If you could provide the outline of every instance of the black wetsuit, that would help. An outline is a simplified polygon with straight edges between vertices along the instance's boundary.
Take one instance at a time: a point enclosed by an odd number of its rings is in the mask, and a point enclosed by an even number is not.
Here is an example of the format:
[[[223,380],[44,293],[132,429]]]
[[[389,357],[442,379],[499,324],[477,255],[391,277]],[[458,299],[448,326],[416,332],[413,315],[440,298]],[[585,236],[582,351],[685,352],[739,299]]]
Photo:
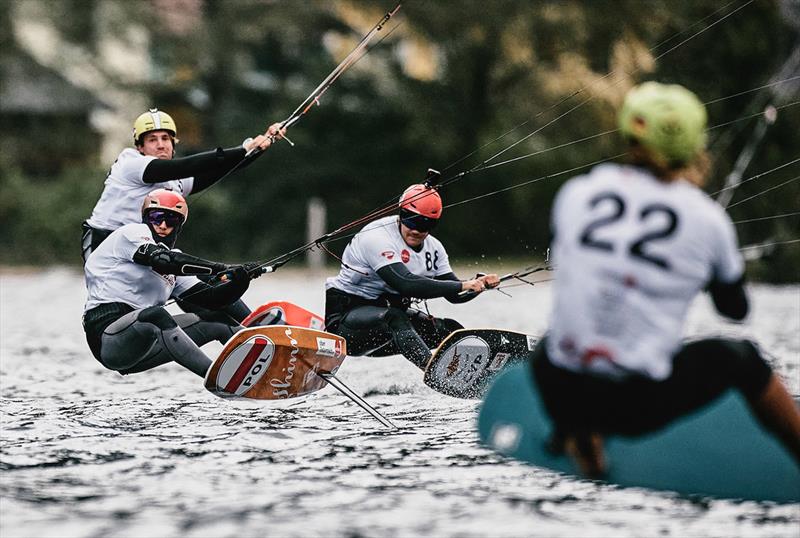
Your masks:
[[[224,316],[217,320],[206,320],[193,313],[182,314],[172,317],[161,304],[137,310],[124,302],[104,302],[84,312],[83,324],[87,342],[95,358],[105,366],[124,375],[144,371],[174,360],[202,377],[211,363],[199,347],[213,340],[224,343],[242,327],[232,318]],[[130,262],[150,267],[160,275],[181,275],[225,272],[226,278],[197,283],[181,295],[184,302],[206,309],[219,310],[237,300],[248,288],[250,279],[259,273],[251,274],[245,266],[228,266],[198,258],[149,243],[138,250]]]
[[[327,331],[347,338],[348,355],[386,356],[399,353],[424,370],[431,355],[430,350],[436,347],[450,333],[464,327],[456,321],[446,318],[437,318],[410,308],[411,298],[428,298],[443,297],[454,303],[466,302],[475,296],[471,295],[459,297],[461,283],[455,274],[451,272],[434,279],[414,275],[400,262],[381,267],[376,273],[392,288],[399,291],[401,295],[385,295],[373,300],[350,294],[336,288],[329,288],[326,292],[326,305],[325,318]]]

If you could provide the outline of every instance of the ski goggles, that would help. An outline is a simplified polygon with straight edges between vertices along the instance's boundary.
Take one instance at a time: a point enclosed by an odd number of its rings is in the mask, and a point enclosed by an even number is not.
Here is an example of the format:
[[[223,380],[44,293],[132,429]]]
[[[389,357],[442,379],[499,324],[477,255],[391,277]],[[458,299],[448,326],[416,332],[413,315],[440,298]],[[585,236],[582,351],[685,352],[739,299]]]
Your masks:
[[[423,216],[401,208],[400,213],[400,220],[402,224],[408,228],[421,232],[429,232],[435,228],[438,222],[438,219]]]
[[[169,227],[176,227],[182,224],[184,219],[181,214],[170,211],[156,209],[148,211],[145,215],[145,222],[154,226],[157,226],[163,222]]]

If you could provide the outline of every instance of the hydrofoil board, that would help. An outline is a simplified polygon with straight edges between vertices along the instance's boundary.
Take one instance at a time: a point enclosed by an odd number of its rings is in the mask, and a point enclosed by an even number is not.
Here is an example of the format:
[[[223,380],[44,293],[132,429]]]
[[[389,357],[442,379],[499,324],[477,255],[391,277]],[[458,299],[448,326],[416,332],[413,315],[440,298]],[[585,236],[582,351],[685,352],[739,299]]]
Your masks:
[[[461,329],[450,334],[434,352],[425,370],[424,379],[425,384],[437,391],[457,398],[479,398],[485,390],[489,381],[506,365],[526,360],[532,352],[539,338],[529,335],[511,331],[495,329]]]
[[[256,399],[284,399],[305,395],[322,388],[328,383],[322,375],[335,374],[346,357],[346,342],[341,336],[309,328],[279,325],[246,328],[240,331],[229,340],[206,374],[205,387],[214,394],[223,397],[240,397]]]

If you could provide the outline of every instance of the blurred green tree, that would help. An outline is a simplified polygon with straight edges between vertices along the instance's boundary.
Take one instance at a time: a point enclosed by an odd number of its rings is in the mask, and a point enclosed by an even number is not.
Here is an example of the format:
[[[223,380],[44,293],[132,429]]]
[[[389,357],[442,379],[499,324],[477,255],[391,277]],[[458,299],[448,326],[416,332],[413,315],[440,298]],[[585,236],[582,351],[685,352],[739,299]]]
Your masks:
[[[615,132],[614,110],[631,85],[653,78],[686,85],[710,103],[711,135],[715,166],[708,191],[717,191],[756,127],[755,115],[770,101],[780,101],[779,120],[767,131],[744,177],[749,177],[795,159],[800,140],[797,86],[786,83],[756,91],[748,91],[770,83],[800,43],[786,3],[768,1],[719,3],[713,0],[528,1],[520,0],[461,0],[457,2],[406,2],[363,59],[346,72],[289,134],[296,146],[279,143],[257,162],[201,195],[189,199],[197,224],[187,227],[181,244],[189,251],[230,260],[271,258],[305,242],[305,206],[311,196],[326,200],[330,230],[398,196],[408,184],[422,180],[429,166],[451,177],[490,159],[491,164],[519,160],[469,174],[442,189],[446,204],[453,204],[437,232],[456,258],[525,258],[542,256],[547,245],[549,207],[557,187],[589,164],[618,154],[624,149]],[[232,145],[290,114],[394,2],[387,0],[316,1],[204,0],[114,2],[113,25],[107,22],[110,0],[66,3],[46,15],[63,36],[95,55],[103,32],[135,23],[148,30],[152,68],[150,83],[141,88],[157,106],[174,114],[182,130],[180,152]],[[81,172],[90,186],[74,185],[76,170],[66,170],[46,187],[7,168],[0,179],[0,224],[6,232],[0,250],[0,263],[77,262],[77,234],[71,248],[61,242],[90,213],[104,173]],[[797,176],[796,165],[741,185],[734,200],[759,195],[751,201],[730,207],[736,221],[796,212],[800,186],[796,181],[761,195],[768,188]],[[795,217],[741,223],[738,229],[742,243],[797,239],[799,218]],[[800,248],[792,243],[783,250],[781,263],[764,262],[757,272],[761,278],[796,282]],[[35,224],[42,216],[31,202],[41,190],[80,209],[49,216],[53,226]],[[18,248],[26,230],[41,230],[36,251]],[[13,26],[14,12],[4,0],[0,22]],[[329,246],[341,252],[347,241],[336,241]]]

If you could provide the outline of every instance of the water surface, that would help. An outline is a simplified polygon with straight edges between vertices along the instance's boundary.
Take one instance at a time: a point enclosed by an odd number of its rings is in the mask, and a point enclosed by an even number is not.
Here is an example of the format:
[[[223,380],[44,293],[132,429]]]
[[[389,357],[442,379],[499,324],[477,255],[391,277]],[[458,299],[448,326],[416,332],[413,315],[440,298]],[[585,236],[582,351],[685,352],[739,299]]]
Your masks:
[[[421,381],[421,372],[401,357],[347,359],[338,376],[402,428],[390,432],[330,387],[307,397],[279,402],[224,401],[203,390],[201,379],[173,364],[126,378],[103,368],[90,355],[79,323],[85,292],[81,276],[66,269],[0,275],[0,400],[2,404],[0,450],[0,534],[5,538],[20,536],[86,537],[117,536],[460,536],[787,536],[800,536],[800,505],[681,498],[668,493],[620,488],[572,479],[503,458],[476,444],[475,420],[478,401],[452,399],[428,389]],[[728,324],[715,315],[708,299],[702,297],[692,306],[686,335],[722,334],[751,337],[762,345],[795,396],[800,395],[800,287],[753,286],[753,312],[745,324]],[[430,300],[430,312],[459,319],[465,326],[506,328],[539,335],[545,328],[550,302],[550,285],[514,288],[512,298],[492,291],[464,306]],[[268,300],[286,299],[322,313],[324,276],[286,270],[256,280],[244,298],[252,306]],[[222,347],[215,343],[204,348],[212,356]]]

